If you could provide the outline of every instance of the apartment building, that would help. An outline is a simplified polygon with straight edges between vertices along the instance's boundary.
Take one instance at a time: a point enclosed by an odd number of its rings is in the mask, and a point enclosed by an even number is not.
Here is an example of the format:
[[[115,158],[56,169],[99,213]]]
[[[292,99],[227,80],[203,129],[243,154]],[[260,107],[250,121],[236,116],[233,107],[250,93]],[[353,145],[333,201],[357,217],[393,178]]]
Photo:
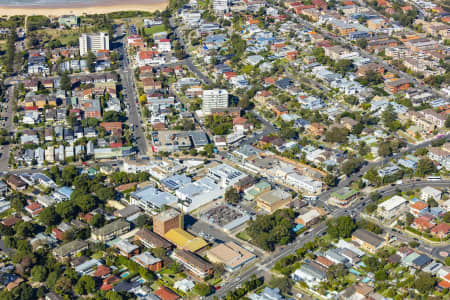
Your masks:
[[[216,109],[227,108],[228,106],[228,93],[226,90],[220,89],[214,89],[212,90],[204,90],[203,92],[202,101],[203,99],[202,109],[204,114],[211,114],[212,110]]]
[[[109,241],[117,237],[118,236],[128,232],[130,229],[130,223],[122,219],[118,219],[106,225],[101,228],[97,229],[92,232],[92,239],[105,242],[105,241]]]
[[[79,39],[80,56],[84,56],[88,54],[90,52],[96,52],[100,50],[108,50],[110,49],[109,40],[109,36],[107,33],[101,32],[100,33],[94,34],[82,34]]]

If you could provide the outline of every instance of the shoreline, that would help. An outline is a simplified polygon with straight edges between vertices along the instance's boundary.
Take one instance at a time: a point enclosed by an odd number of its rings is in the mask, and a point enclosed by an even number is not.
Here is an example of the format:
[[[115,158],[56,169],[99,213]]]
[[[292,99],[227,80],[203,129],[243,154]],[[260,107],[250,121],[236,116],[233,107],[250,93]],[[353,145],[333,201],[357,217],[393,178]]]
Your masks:
[[[117,3],[112,4],[104,3],[96,3],[91,6],[82,4],[76,5],[76,4],[58,7],[36,6],[31,5],[23,6],[0,6],[0,16],[7,16],[9,17],[19,15],[24,15],[28,16],[37,15],[42,15],[50,17],[57,17],[63,15],[76,15],[78,16],[86,14],[103,14],[122,11],[144,11],[153,12],[157,10],[163,11],[168,5],[168,0],[162,0],[161,2],[153,3],[131,0],[132,3],[123,4]]]

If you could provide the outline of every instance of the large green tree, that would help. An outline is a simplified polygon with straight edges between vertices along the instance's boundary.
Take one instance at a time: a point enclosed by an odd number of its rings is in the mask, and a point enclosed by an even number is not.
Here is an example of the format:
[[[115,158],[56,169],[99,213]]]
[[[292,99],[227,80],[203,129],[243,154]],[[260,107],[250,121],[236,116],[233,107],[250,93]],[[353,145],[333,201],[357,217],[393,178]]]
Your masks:
[[[347,238],[351,236],[352,232],[356,229],[356,225],[353,219],[349,216],[341,216],[336,218],[330,219],[327,222],[327,233],[332,237],[336,239],[339,238]]]
[[[75,287],[75,292],[81,295],[85,295],[91,293],[95,291],[95,285],[96,287],[95,281],[91,276],[85,275],[81,277],[80,278]]]

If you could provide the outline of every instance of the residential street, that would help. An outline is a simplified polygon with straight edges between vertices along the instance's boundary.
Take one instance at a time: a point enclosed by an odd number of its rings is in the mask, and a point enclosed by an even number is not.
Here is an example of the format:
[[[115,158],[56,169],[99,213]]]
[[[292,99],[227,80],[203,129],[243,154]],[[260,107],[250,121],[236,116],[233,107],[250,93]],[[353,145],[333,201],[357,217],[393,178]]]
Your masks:
[[[127,52],[124,45],[124,41],[123,38],[120,42],[119,52],[121,55],[121,63],[123,67],[120,71],[122,82],[123,87],[124,101],[128,103],[129,107],[128,122],[133,128],[133,133],[135,137],[135,143],[139,151],[139,155],[148,155],[148,146],[143,129],[142,123],[139,111],[138,97],[137,97],[135,84],[134,81],[134,71],[130,67],[130,60]]]

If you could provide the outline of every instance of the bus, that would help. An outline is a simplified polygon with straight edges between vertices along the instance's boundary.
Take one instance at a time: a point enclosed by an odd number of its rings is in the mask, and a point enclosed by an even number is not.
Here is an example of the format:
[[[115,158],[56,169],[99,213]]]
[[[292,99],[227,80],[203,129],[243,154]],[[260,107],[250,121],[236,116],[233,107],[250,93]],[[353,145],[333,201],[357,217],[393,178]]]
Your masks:
[[[441,179],[441,177],[439,176],[431,176],[427,177],[427,180],[430,181],[440,181]]]
[[[304,195],[303,198],[304,200],[309,201],[314,201],[318,200],[318,196],[310,196]]]

